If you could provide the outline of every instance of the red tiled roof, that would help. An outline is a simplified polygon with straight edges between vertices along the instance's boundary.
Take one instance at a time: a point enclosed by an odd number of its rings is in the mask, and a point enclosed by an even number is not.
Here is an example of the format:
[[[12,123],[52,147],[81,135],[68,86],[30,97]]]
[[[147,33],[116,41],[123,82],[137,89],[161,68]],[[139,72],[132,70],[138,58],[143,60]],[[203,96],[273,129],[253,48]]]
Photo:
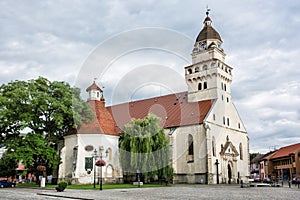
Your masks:
[[[119,135],[119,131],[117,130],[116,129],[115,123],[113,119],[111,114],[105,106],[105,105],[104,101],[98,101],[92,100],[94,101],[89,101],[91,107],[95,114],[95,118],[89,123],[82,126],[78,131],[79,134],[102,134],[115,135]]]
[[[183,92],[179,93],[163,96],[157,97],[125,103],[108,107],[108,108],[114,119],[117,126],[122,129],[124,125],[130,123],[132,118],[138,119],[142,119],[146,117],[150,112],[156,115],[162,119],[161,126],[165,128],[176,127],[195,124],[201,124],[209,111],[214,101],[210,100],[192,103],[187,103],[187,92]]]
[[[93,89],[94,89],[98,90],[102,92],[101,88],[94,82],[93,83],[93,84],[89,86],[86,90],[87,92]]]
[[[283,147],[278,150],[271,158],[272,159],[283,157],[289,156],[290,154],[294,154],[298,152],[300,152],[300,143],[296,143],[298,144],[295,144],[288,146]]]
[[[131,122],[132,118],[139,119],[145,118],[149,113],[153,113],[162,119],[161,126],[165,128],[176,127],[195,124],[201,124],[209,111],[214,101],[210,100],[192,103],[187,103],[187,92],[180,93],[140,100],[116,105],[108,107],[105,107],[104,101],[96,101],[98,100],[89,101],[96,116],[91,122],[82,126],[77,132],[79,134],[97,134],[120,135],[123,127]]]
[[[267,160],[271,159],[271,157],[279,150],[275,150],[273,151],[268,153],[263,156],[262,160]]]

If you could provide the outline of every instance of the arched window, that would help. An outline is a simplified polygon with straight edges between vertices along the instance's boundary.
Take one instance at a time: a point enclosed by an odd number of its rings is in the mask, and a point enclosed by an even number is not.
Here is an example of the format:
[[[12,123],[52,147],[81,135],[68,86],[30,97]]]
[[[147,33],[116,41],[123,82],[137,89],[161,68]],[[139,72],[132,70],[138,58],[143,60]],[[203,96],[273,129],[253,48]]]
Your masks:
[[[242,143],[240,143],[239,146],[240,155],[240,159],[243,160],[243,152]]]
[[[208,69],[207,65],[204,65],[203,68],[203,70],[207,70]]]
[[[199,83],[198,86],[198,90],[202,90],[202,83]]]
[[[203,87],[203,89],[207,89],[207,82],[204,82]]]
[[[195,69],[195,73],[199,72],[199,67],[196,67]]]
[[[193,136],[189,134],[188,139],[188,155],[194,155],[193,140]]]
[[[213,135],[212,140],[212,152],[213,156],[216,156],[216,147],[215,138]]]
[[[188,69],[188,74],[192,74],[192,69]]]

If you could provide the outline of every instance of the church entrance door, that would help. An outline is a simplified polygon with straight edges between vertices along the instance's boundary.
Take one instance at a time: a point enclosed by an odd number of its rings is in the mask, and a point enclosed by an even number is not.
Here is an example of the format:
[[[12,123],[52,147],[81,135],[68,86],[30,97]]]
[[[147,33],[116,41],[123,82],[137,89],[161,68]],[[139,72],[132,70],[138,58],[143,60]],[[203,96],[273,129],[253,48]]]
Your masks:
[[[230,165],[228,163],[228,184],[231,184],[232,173]]]

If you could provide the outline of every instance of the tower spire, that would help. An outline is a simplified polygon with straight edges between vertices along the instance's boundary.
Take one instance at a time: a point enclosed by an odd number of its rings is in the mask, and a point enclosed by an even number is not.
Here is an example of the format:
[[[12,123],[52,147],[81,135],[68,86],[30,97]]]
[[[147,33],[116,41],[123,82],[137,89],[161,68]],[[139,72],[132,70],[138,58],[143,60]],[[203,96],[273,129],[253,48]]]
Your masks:
[[[206,12],[207,18],[211,9],[207,6],[209,5],[206,6],[207,10]]]

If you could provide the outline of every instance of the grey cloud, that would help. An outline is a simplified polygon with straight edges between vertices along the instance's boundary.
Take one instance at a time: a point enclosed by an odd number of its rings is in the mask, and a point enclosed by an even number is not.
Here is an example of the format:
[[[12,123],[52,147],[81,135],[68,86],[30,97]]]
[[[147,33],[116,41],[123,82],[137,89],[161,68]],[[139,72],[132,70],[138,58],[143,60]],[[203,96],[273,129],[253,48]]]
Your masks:
[[[163,1],[153,0],[139,1],[135,0],[125,1],[75,1],[63,0],[53,1],[49,0],[41,1],[30,0],[26,1],[17,1],[1,0],[0,5],[0,79],[2,83],[17,79],[31,79],[40,75],[55,80],[64,80],[72,83],[76,82],[82,63],[98,44],[121,32],[143,27],[160,27],[172,29],[186,35],[194,40],[201,29],[207,4],[212,10],[210,15],[213,21],[213,25],[221,35],[224,42],[224,49],[227,54],[227,62],[234,67],[234,76],[232,86],[233,99],[249,133],[251,151],[267,151],[269,146],[276,145],[280,146],[298,142],[299,120],[299,84],[300,70],[297,60],[300,54],[300,37],[298,33],[300,26],[300,2],[292,0],[288,0],[284,2],[255,0],[251,1],[228,0],[220,1]],[[184,74],[183,69],[185,62],[179,59],[172,63],[172,56],[164,54],[153,60],[152,64],[174,67],[178,73]],[[115,86],[117,73],[109,73],[98,82],[104,82],[105,87],[104,91],[109,99]],[[141,66],[152,63],[143,63],[143,59],[129,59],[125,61],[121,59],[118,64],[121,69],[119,74],[129,72],[132,66]],[[92,76],[87,76],[80,85],[84,90],[95,76],[95,72]],[[137,98],[155,95],[146,91],[140,90],[137,94]],[[189,58],[193,45],[189,47],[182,47]],[[119,41],[119,47],[126,47],[126,41]],[[180,48],[180,41],[172,41]],[[185,85],[184,80],[180,85]]]

